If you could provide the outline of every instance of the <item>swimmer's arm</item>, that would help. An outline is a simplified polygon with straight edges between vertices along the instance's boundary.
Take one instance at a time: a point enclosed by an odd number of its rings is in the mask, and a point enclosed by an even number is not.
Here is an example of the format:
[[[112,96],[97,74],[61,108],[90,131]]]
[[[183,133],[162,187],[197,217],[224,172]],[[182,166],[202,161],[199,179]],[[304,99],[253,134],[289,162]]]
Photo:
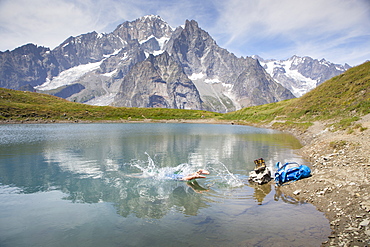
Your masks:
[[[197,174],[191,174],[193,175],[189,175],[182,178],[179,180],[187,181],[192,180],[198,178],[205,178],[207,177]]]

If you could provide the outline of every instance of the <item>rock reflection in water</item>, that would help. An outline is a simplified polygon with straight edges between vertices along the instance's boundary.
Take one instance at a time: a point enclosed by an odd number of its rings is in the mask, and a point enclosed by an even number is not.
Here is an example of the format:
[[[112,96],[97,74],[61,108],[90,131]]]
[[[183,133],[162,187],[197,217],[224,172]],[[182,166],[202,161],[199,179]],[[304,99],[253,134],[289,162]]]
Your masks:
[[[305,202],[297,200],[289,196],[283,194],[282,191],[281,191],[279,186],[278,186],[276,187],[275,188],[275,192],[274,199],[275,201],[279,201],[279,199],[280,199],[286,203],[293,204],[302,204]]]
[[[271,184],[269,183],[261,185],[259,185],[255,183],[250,183],[249,186],[255,189],[254,190],[253,196],[257,201],[259,205],[262,205],[262,203],[264,199],[271,191]]]
[[[279,186],[275,186],[274,184],[270,182],[270,183],[259,185],[255,183],[249,183],[250,187],[254,188],[253,198],[258,202],[258,205],[262,205],[264,200],[268,194],[270,194],[273,186],[275,189],[274,200],[277,201],[281,200],[286,203],[291,204],[301,204],[305,203],[305,202],[297,200],[291,197],[284,194],[281,190]]]

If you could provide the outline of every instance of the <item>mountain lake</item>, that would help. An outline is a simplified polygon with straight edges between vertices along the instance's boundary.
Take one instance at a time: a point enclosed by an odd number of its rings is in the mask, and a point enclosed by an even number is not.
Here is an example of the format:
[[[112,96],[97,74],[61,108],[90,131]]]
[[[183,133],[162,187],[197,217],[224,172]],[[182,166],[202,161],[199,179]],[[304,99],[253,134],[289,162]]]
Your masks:
[[[311,204],[297,201],[282,194],[273,182],[260,186],[251,184],[247,181],[249,172],[254,169],[254,160],[263,157],[272,171],[277,161],[283,162],[292,161],[306,163],[297,153],[300,143],[293,136],[274,130],[234,125],[171,123],[93,123],[89,124],[22,124],[0,125],[0,247],[17,246],[133,246],[320,246],[330,233],[329,221]],[[211,173],[204,178],[186,182],[173,179],[172,174],[188,174],[199,169],[206,169]]]

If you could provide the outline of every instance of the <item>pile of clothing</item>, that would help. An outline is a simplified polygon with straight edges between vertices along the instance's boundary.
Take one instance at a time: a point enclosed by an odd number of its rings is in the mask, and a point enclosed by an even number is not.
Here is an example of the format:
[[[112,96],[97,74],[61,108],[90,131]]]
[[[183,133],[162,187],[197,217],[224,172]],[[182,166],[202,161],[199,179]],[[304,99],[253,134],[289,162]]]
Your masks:
[[[301,165],[295,162],[288,162],[283,165],[279,162],[276,163],[276,168],[278,169],[275,173],[275,181],[277,185],[281,185],[286,182],[299,180],[303,178],[306,178],[311,176],[311,171],[309,167],[305,165]]]
[[[255,165],[255,169],[249,173],[249,179],[247,179],[251,182],[253,182],[261,185],[262,184],[268,183],[272,179],[271,175],[271,171],[267,168],[264,160],[262,159],[264,158],[261,158],[254,161]]]

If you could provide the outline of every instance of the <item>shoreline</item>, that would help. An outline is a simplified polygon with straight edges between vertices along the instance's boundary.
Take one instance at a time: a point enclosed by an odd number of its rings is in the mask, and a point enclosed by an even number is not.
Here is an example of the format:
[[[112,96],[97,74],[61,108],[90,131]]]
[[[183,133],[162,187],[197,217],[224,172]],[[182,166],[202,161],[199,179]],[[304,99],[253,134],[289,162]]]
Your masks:
[[[164,120],[166,119],[158,120],[153,119],[133,120],[49,120],[45,119],[39,120],[0,120],[0,124],[49,124],[68,123],[72,123],[70,124],[77,123],[188,123],[211,124],[227,124],[238,125],[237,121],[224,120],[220,120],[211,118],[207,119],[172,119]]]
[[[281,186],[281,191],[285,194],[299,201],[307,202],[313,204],[319,211],[323,212],[329,221],[332,232],[327,241],[323,242],[321,246],[370,246],[370,113],[357,122],[368,129],[361,131],[356,129],[351,133],[344,131],[339,131],[333,132],[326,128],[324,122],[316,122],[304,133],[293,130],[287,130],[302,142],[303,146],[299,151],[300,155],[308,161],[311,165],[312,176],[310,177]]]
[[[358,120],[366,130],[354,130],[351,134],[344,131],[332,132],[326,128],[326,123],[316,122],[304,132],[293,129],[281,130],[295,136],[303,146],[298,153],[311,164],[312,177],[285,184],[281,188],[282,192],[298,201],[311,203],[320,211],[324,213],[330,224],[332,232],[326,241],[321,246],[370,246],[370,113]],[[162,120],[145,119],[138,121],[130,121],[126,120],[118,121],[54,121],[47,120],[35,121],[1,121],[0,124],[23,124],[78,123],[174,123],[228,124],[241,125],[239,121],[226,121],[214,119],[184,119]],[[270,125],[255,125],[253,127],[274,128]]]

